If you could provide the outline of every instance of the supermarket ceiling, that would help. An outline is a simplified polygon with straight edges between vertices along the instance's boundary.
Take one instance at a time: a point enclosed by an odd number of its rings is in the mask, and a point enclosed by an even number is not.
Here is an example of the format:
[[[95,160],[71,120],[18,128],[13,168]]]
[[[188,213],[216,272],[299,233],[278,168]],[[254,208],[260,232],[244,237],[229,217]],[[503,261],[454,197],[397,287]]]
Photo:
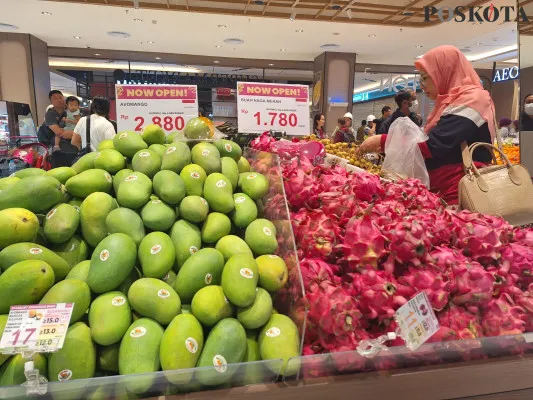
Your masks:
[[[267,64],[279,61],[311,61],[323,51],[354,52],[358,54],[357,63],[412,65],[416,57],[433,47],[443,44],[452,44],[464,50],[471,59],[488,61],[502,53],[504,58],[515,58],[517,45],[516,23],[499,21],[492,23],[453,22],[420,25],[423,18],[420,13],[424,5],[451,6],[462,4],[490,5],[487,1],[447,0],[369,0],[364,1],[272,0],[259,1],[167,0],[111,0],[67,0],[63,1],[13,0],[0,0],[0,30],[30,33],[42,39],[52,47],[51,55],[65,57],[98,58],[101,50],[113,50],[121,53],[119,59],[129,60],[142,53],[144,62],[148,58],[166,60],[167,54],[209,56],[209,62],[219,61],[220,65],[233,59],[265,60]],[[495,7],[515,5],[513,0],[493,1]],[[292,19],[287,14],[291,9],[295,14]]]

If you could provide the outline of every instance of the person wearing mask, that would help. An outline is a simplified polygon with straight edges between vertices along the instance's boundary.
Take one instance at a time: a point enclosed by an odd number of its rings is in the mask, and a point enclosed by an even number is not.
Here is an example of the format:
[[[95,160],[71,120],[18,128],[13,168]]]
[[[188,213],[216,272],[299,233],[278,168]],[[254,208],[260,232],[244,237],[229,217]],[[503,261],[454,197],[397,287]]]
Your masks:
[[[351,113],[347,112],[343,117],[345,120],[345,130],[346,128],[345,137],[347,138],[346,142],[354,142],[355,140],[355,131],[352,125],[353,121],[353,117]]]
[[[313,133],[320,139],[325,139],[326,137],[325,131],[324,128],[325,122],[325,118],[323,114],[317,114],[314,116],[313,123]]]
[[[520,120],[521,124],[520,125],[520,130],[525,131],[533,131],[533,94],[528,94],[524,99],[524,108]]]
[[[499,133],[502,139],[505,139],[511,137],[511,129],[512,121],[508,118],[501,118],[498,123],[499,129]]]
[[[468,146],[476,142],[493,143],[497,128],[494,122],[494,105],[489,93],[483,89],[479,77],[471,64],[460,50],[453,46],[446,45],[437,47],[427,52],[415,65],[420,72],[422,89],[429,98],[435,102],[434,108],[428,117],[425,129],[427,140],[417,144],[425,160],[425,164],[429,174],[431,190],[439,195],[450,204],[458,204],[458,183],[464,175],[461,146],[464,141]],[[380,152],[385,146],[387,135],[377,135],[366,140],[360,148],[360,152]],[[474,162],[477,167],[481,167],[491,162],[492,158],[491,154],[486,148],[478,148],[473,155]]]
[[[398,109],[385,121],[381,125],[380,130],[376,132],[380,134],[385,134],[389,132],[390,127],[394,121],[398,118],[403,117],[409,117],[417,126],[421,126],[421,122],[417,116],[418,104],[416,92],[411,90],[399,90],[395,97],[395,101],[398,107]]]
[[[380,128],[382,123],[388,119],[391,115],[392,113],[392,109],[390,106],[386,105],[381,109],[382,114],[381,118],[375,120],[375,132],[379,132]]]
[[[90,118],[90,130],[89,134],[90,140],[90,149],[86,149],[89,151],[97,151],[98,145],[104,140],[113,139],[115,132],[113,125],[108,121],[106,117],[109,113],[110,105],[108,99],[102,96],[95,96],[92,101],[90,109],[90,115],[82,118],[79,120],[74,130],[74,135],[71,142],[80,149],[84,149],[87,147],[86,132],[87,118]]]
[[[363,131],[364,137],[365,139],[370,136],[372,136],[376,134],[375,127],[375,121],[376,119],[374,115],[369,115],[366,120],[367,120],[367,125]]]

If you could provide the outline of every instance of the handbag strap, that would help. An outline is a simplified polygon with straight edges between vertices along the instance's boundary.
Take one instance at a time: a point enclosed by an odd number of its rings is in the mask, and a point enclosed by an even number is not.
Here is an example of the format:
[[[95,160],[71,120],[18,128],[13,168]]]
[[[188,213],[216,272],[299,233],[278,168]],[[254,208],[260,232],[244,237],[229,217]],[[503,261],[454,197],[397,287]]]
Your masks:
[[[91,119],[91,115],[90,115],[86,117],[86,152],[91,152],[90,141],[90,137]]]

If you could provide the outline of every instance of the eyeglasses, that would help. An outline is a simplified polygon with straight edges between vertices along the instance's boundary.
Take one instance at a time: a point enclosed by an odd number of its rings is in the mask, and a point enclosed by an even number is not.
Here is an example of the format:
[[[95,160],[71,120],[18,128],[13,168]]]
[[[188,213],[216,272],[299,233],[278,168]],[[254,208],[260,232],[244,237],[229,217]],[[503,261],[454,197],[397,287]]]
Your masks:
[[[428,75],[424,76],[420,75],[420,79],[419,80],[421,87],[425,87],[426,83],[426,81],[429,77]]]

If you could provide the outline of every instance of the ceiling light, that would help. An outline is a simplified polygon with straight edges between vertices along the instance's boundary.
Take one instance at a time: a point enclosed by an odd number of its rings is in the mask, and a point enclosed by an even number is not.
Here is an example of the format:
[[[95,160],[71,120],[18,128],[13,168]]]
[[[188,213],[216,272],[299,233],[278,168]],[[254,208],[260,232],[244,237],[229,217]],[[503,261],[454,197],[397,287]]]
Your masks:
[[[416,45],[416,48],[422,48],[425,46],[421,45]]]
[[[297,12],[293,11],[290,16],[290,20],[293,21],[294,21],[296,17],[296,13]]]
[[[149,44],[154,44],[155,42],[150,40],[146,42]]]
[[[139,18],[134,18],[133,21],[136,22],[143,22],[143,20]]]
[[[264,1],[260,0],[256,0],[255,3],[255,4],[259,5],[263,5],[264,3]]]
[[[216,63],[214,64],[218,64],[221,62],[217,60],[216,60],[212,62]]]
[[[244,43],[245,42],[241,39],[237,38],[228,38],[224,40],[225,43],[230,44],[239,45]]]
[[[123,38],[127,38],[131,36],[130,34],[126,32],[116,31],[111,31],[106,33],[109,34],[107,35],[114,37]]]
[[[220,48],[223,46],[219,45],[215,45],[216,48]]]
[[[518,47],[515,43],[514,45],[506,46],[487,52],[478,54],[476,55],[471,55],[465,57],[470,61],[477,61],[488,58],[515,51],[519,48]]]
[[[333,5],[330,7],[334,10],[337,10],[341,9],[341,6],[339,5]]]
[[[73,38],[78,40],[82,38],[79,36],[73,36],[75,37]]]
[[[340,47],[338,44],[333,44],[329,43],[331,44],[324,44],[319,47],[327,50],[336,49]]]
[[[367,36],[370,38],[374,38],[377,36],[374,34],[372,34]]]
[[[94,56],[101,56],[101,54],[99,53],[94,53]]]
[[[477,42],[476,45],[479,46],[483,45],[483,43],[479,42]]]
[[[4,23],[0,23],[0,29],[14,30],[19,29],[18,26],[17,26],[10,24]]]
[[[159,57],[155,57],[156,60],[160,60],[163,58]]]
[[[271,67],[275,65],[273,63],[269,63],[269,64],[267,65]]]
[[[351,11],[349,8],[346,12],[347,15],[349,19],[352,19],[352,15],[353,16]]]
[[[284,48],[283,48],[281,49],[280,50],[280,51],[285,52],[288,50]]]
[[[219,27],[217,28],[227,28],[227,26],[222,24],[217,26]]]
[[[49,12],[42,12],[42,15],[49,16],[51,16],[53,14]]]
[[[296,29],[295,32],[298,33],[303,33],[304,32],[303,29]]]

